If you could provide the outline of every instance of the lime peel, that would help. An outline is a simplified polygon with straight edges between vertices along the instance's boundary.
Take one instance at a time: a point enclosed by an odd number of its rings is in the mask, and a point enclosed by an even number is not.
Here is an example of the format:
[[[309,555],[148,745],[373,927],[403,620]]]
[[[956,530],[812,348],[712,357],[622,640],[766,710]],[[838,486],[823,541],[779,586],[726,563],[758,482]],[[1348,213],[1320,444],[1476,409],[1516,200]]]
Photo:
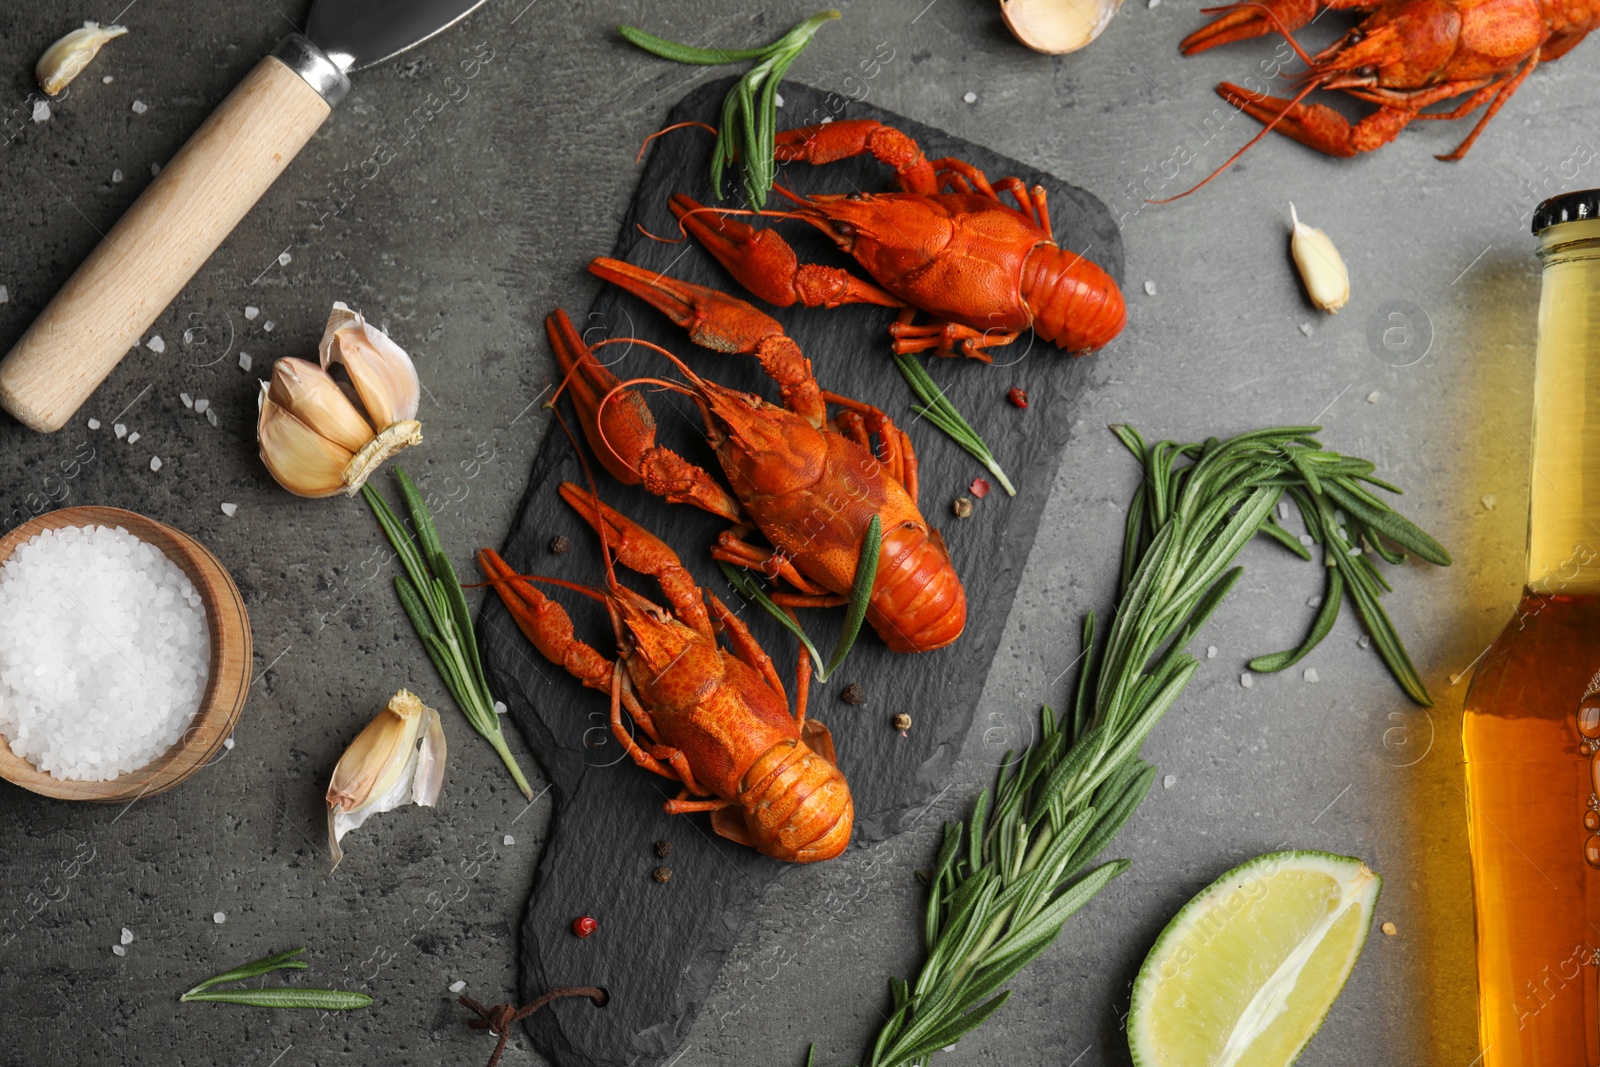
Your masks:
[[[1368,934],[1382,879],[1358,859],[1309,850],[1263,854],[1223,875],[1182,908],[1156,941],[1134,984],[1128,1024],[1131,1051],[1137,1067],[1285,1067],[1294,1062],[1321,1024],[1355,965]]]

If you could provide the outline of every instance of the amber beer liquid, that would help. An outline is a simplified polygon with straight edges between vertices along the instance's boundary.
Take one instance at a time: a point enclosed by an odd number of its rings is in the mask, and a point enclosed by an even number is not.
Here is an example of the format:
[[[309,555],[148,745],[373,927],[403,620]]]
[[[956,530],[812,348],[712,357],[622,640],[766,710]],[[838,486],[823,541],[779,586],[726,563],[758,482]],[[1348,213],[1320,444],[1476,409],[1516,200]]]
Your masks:
[[[1526,587],[1520,607],[1476,671],[1464,708],[1463,734],[1477,937],[1480,1036],[1483,1067],[1600,1067],[1600,217],[1600,190],[1553,198],[1534,214],[1544,272],[1539,316]]]

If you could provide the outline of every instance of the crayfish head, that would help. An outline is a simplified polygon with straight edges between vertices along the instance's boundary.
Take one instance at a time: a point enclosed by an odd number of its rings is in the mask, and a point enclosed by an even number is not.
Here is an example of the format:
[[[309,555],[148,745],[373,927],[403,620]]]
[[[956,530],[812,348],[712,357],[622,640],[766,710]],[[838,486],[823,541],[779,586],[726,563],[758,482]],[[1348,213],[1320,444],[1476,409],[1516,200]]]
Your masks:
[[[1362,23],[1317,57],[1312,76],[1319,80],[1323,89],[1414,88],[1422,77],[1444,66],[1456,51],[1460,27],[1459,14],[1452,9],[1433,11],[1436,5],[1424,4],[1426,15],[1413,4],[1392,14],[1378,13]]]
[[[824,462],[828,453],[825,434],[803,417],[760,397],[708,383],[705,395],[709,436],[728,479],[739,497],[768,496],[811,485],[818,477],[818,465]]]
[[[619,645],[635,687],[649,704],[680,707],[691,705],[699,689],[718,680],[721,668],[717,650],[697,631],[675,618],[671,612],[623,586],[612,599],[613,616],[618,626]]]

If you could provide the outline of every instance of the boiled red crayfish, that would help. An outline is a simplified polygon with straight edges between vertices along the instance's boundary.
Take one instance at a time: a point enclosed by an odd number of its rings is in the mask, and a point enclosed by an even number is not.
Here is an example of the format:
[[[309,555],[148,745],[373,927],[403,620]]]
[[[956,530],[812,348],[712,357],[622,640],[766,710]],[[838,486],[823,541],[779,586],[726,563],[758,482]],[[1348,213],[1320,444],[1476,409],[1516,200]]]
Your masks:
[[[589,269],[661,309],[699,345],[723,352],[753,354],[780,389],[783,406],[707,381],[666,352],[688,381],[642,380],[684,392],[700,407],[708,437],[731,489],[670,449],[655,443],[654,425],[631,407],[625,416],[613,416],[613,404],[643,402],[598,361],[562,311],[546,322],[588,440],[613,474],[674,502],[693,504],[733,522],[711,551],[715,558],[780,578],[796,591],[772,597],[784,607],[835,606],[846,603],[871,517],[880,518],[883,539],[866,619],[894,652],[931,651],[953,642],[964,630],[967,600],[944,543],[917,508],[916,457],[908,438],[882,410],[821,389],[804,354],[775,320],[735,297],[609,259],[596,259]],[[752,529],[759,530],[772,549],[745,541]],[[870,447],[873,433],[880,443],[876,456]],[[829,404],[840,409],[830,420]]]
[[[610,693],[610,730],[637,765],[681,784],[679,795],[663,805],[668,814],[709,812],[716,833],[785,862],[811,862],[829,859],[843,852],[852,832],[854,811],[848,784],[837,766],[830,731],[805,715],[810,679],[810,660],[800,655],[793,714],[773,662],[742,623],[715,595],[703,594],[668,545],[571,482],[561,484],[561,496],[600,534],[607,567],[607,587],[604,591],[555,582],[605,602],[617,642],[618,659],[613,662],[576,637],[569,614],[488,548],[479,552],[479,563],[519,628],[540,653],[591,688]],[[656,578],[672,608],[664,608],[616,582],[611,553],[619,564]],[[642,746],[632,736],[622,718],[623,709],[649,742]],[[715,627],[726,633],[732,651],[718,645]]]
[[[857,302],[903,309],[891,331],[895,353],[933,351],[942,356],[964,355],[989,362],[988,348],[1008,345],[1030,326],[1040,338],[1076,354],[1098,349],[1121,333],[1127,314],[1117,283],[1084,255],[1059,247],[1053,238],[1045,190],[1009,176],[992,184],[979,169],[957,158],[929,160],[905,132],[872,120],[847,120],[781,131],[776,137],[775,159],[820,164],[868,154],[895,169],[900,192],[802,196],[778,189],[796,205],[791,210],[757,212],[764,216],[803,220],[830,237],[871,275],[871,283],[838,268],[800,263],[794,250],[777,232],[754,228],[680,194],[671,198],[671,207],[684,229],[702,243],[750,291],[773,305],[837,306]],[[1013,197],[1021,210],[1001,202],[996,186]],[[928,313],[930,321],[914,323],[916,312]]]
[[[1585,0],[1263,0],[1203,10],[1218,17],[1181,42],[1186,55],[1277,30],[1309,66],[1301,92],[1292,100],[1270,97],[1224,81],[1218,94],[1262,123],[1320,152],[1347,157],[1386,145],[1412,120],[1454,120],[1486,104],[1488,108],[1465,140],[1442,160],[1462,159],[1491,120],[1540,63],[1560,58],[1600,24],[1600,2]],[[1291,35],[1326,10],[1353,11],[1366,16],[1332,45],[1315,56],[1306,55]],[[1302,102],[1315,89],[1339,90],[1379,108],[1353,125],[1331,107]],[[1468,98],[1454,109],[1426,114],[1423,109],[1465,94]]]

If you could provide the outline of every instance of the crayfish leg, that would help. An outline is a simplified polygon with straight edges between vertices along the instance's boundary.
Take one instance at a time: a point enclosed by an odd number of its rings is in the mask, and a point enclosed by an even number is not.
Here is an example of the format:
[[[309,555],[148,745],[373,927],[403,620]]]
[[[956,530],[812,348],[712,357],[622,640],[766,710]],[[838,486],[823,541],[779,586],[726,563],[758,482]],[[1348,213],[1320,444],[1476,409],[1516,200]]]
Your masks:
[[[626,728],[622,720],[622,703],[623,671],[619,663],[613,670],[611,686],[611,702],[610,725],[613,734],[637,765],[658,775],[686,784],[677,771],[643,750],[635,741]]]
[[[744,622],[736,615],[714,594],[708,594],[712,613],[723,627],[735,656],[762,675],[769,688],[787,704],[787,694],[771,658],[753,636]]]
[[[915,140],[903,131],[875,120],[855,119],[793,128],[779,132],[775,137],[774,158],[779,161],[799,161],[817,165],[870,154],[882,164],[892,167],[902,191],[918,193],[934,193],[939,191],[934,169]]]

